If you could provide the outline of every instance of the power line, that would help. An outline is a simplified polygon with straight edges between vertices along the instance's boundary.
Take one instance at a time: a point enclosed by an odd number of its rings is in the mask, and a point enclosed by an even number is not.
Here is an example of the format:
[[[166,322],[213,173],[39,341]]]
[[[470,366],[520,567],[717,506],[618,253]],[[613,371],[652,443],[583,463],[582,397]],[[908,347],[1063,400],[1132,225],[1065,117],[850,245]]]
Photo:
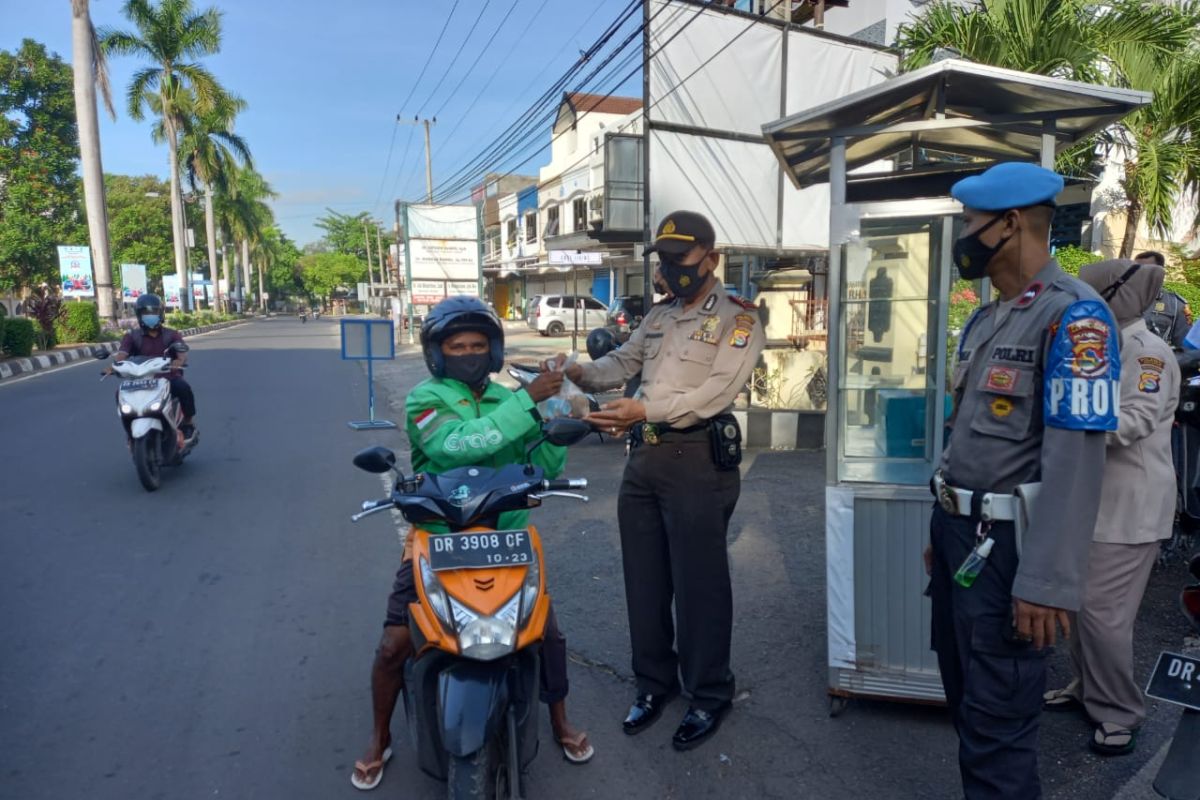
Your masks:
[[[475,59],[454,88],[432,116],[437,117],[456,94],[466,80],[473,72],[475,68],[515,10],[521,0],[515,0],[500,23],[493,31],[492,35],[479,51]],[[543,0],[542,6],[543,8],[549,0]],[[541,11],[540,7],[535,16]]]
[[[500,143],[500,149],[492,148],[493,154],[488,166],[497,166],[504,163],[516,154],[527,149],[532,144],[538,144],[539,152],[543,146],[529,136],[540,136],[541,126],[553,119],[557,112],[558,102],[546,114],[534,122],[534,126],[519,137],[510,137],[507,141]],[[629,46],[641,32],[644,26],[640,24],[612,52],[575,87],[573,93],[581,92],[613,59]],[[443,198],[454,194],[474,182],[475,171],[469,165],[441,184],[437,195]],[[579,116],[582,118],[604,100],[610,97],[631,76],[625,76],[595,104]],[[618,71],[640,54],[640,48],[633,50],[613,71]],[[664,5],[655,14],[655,18],[670,6]],[[565,133],[552,137],[551,145]],[[673,20],[684,10],[677,8]],[[694,16],[684,27],[690,24],[698,17]],[[520,163],[531,160],[536,153]],[[639,66],[630,75],[638,73]]]
[[[592,12],[566,42],[562,48],[536,72],[539,74],[546,71],[574,42],[578,36],[597,14],[602,7],[601,2],[592,4]],[[478,93],[468,108],[474,107],[480,100],[499,74],[501,69],[519,48],[511,46],[507,51],[505,57],[492,69],[491,76]],[[443,141],[443,146],[449,142],[457,131],[465,118],[464,114]],[[519,101],[515,101],[507,109],[496,116],[497,121],[506,118],[510,112],[515,109]],[[538,18],[549,0],[544,0],[533,15],[533,19]],[[490,128],[487,133],[492,133]]]
[[[545,92],[513,123],[503,132],[500,137],[443,182],[443,189],[475,174],[478,167],[499,163],[497,156],[502,157],[516,143],[540,131],[540,126],[549,119],[542,113],[549,103],[554,102],[553,108],[557,108],[559,91],[614,37],[620,28],[640,5],[640,0],[632,0],[614,22],[609,25],[597,40],[572,67]],[[601,64],[601,68],[626,45],[622,44]],[[581,83],[581,87],[594,77],[598,70],[594,70]]]
[[[647,108],[643,110],[642,118],[645,141],[649,142],[649,110],[677,90],[755,26],[759,21],[754,20],[711,56],[704,61],[694,70],[664,93]],[[700,17],[706,7],[701,7],[687,22],[656,50],[648,56],[647,62],[659,54]],[[632,77],[641,69],[641,65],[623,77],[602,99],[606,99],[611,96],[613,91]],[[536,152],[512,167],[510,171],[503,174],[501,178],[511,175],[517,169],[537,156]],[[566,173],[591,157],[590,153],[563,169],[561,173]],[[768,13],[781,4],[785,0],[775,0],[771,7],[763,13]],[[551,144],[566,133],[565,131],[552,138]],[[538,183],[539,189],[544,184]]]
[[[460,0],[454,0],[454,3],[441,31],[418,76],[410,88],[409,94],[399,106],[402,111],[411,99],[416,89],[433,59],[458,5]],[[393,146],[395,142],[397,126],[394,124],[385,169],[381,177],[380,189],[373,207],[377,207],[382,194],[383,188],[386,184]]]
[[[426,106],[435,95],[450,72],[482,19],[491,0],[485,0],[485,1],[469,31],[452,58],[446,69],[426,99],[417,110],[417,116],[419,116]],[[436,113],[432,116],[436,117]]]

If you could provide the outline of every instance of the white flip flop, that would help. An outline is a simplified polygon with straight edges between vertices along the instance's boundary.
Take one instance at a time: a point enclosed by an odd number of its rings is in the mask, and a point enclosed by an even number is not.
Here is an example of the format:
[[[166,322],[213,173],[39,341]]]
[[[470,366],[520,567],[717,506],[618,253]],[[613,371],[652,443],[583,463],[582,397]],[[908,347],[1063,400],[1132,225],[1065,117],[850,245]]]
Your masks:
[[[366,764],[360,761],[355,761],[355,768],[351,776],[351,783],[357,789],[365,791],[372,790],[378,786],[382,780],[385,766],[390,760],[393,754],[392,749],[389,745],[385,750],[380,761]],[[368,781],[360,780],[357,776],[357,772],[361,771],[365,774],[378,765],[378,769],[373,780]]]

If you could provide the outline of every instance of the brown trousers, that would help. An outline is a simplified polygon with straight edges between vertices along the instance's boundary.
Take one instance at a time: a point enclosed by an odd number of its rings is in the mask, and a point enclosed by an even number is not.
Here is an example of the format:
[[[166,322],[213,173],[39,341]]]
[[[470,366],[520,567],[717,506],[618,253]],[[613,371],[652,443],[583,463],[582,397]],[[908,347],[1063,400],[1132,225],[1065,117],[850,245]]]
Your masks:
[[[1135,621],[1150,574],[1160,549],[1159,542],[1126,545],[1094,542],[1091,547],[1089,573],[1081,610],[1073,616],[1070,652],[1075,673],[1079,678],[1078,695],[1091,719],[1097,723],[1113,723],[1131,729],[1139,727],[1146,716],[1142,687],[1135,681],[1133,659],[1133,630]]]

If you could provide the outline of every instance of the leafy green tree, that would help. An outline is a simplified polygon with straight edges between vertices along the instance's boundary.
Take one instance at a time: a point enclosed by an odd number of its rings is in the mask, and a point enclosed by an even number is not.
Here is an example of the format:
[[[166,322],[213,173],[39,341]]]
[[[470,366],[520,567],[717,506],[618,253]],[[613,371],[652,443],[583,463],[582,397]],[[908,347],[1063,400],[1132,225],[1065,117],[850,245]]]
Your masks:
[[[376,269],[379,262],[375,252],[381,240],[385,253],[393,241],[393,236],[377,221],[371,218],[366,211],[355,215],[342,214],[326,208],[327,213],[315,221],[316,226],[324,231],[323,242],[328,251],[352,255],[365,261],[368,261],[368,238],[372,264]]]
[[[72,69],[56,55],[48,53],[43,45],[27,38],[16,53],[0,51],[0,291],[13,292],[45,282],[57,283],[57,245],[87,243],[87,233],[82,221],[82,196],[78,174],[78,141],[76,128]]]
[[[312,297],[330,298],[337,289],[349,289],[366,278],[366,263],[351,255],[342,253],[318,253],[303,256],[299,260],[302,286]]]
[[[137,31],[105,29],[99,34],[105,54],[135,55],[143,58],[151,64],[136,72],[128,88],[127,97],[130,116],[136,120],[143,120],[148,109],[161,120],[168,148],[171,208],[176,272],[183,284],[187,284],[183,206],[180,184],[179,142],[188,114],[206,114],[218,108],[228,94],[213,75],[195,59],[219,52],[221,33],[221,15],[214,7],[197,13],[190,0],[161,0],[155,5],[149,0],[126,0],[122,10]]]
[[[950,49],[973,61],[1017,70],[1089,82],[1153,91],[1153,104],[1128,116],[1099,143],[1123,149],[1128,221],[1120,255],[1129,258],[1143,215],[1151,228],[1165,236],[1177,202],[1200,191],[1200,8],[1191,0],[1174,3],[1145,3],[1134,0],[1101,3],[1096,0],[980,0],[968,4],[937,0],[910,24],[901,26],[897,40],[906,71],[930,64],[938,50]],[[1097,142],[1088,142],[1059,158],[1060,169],[1078,169],[1090,159]]]

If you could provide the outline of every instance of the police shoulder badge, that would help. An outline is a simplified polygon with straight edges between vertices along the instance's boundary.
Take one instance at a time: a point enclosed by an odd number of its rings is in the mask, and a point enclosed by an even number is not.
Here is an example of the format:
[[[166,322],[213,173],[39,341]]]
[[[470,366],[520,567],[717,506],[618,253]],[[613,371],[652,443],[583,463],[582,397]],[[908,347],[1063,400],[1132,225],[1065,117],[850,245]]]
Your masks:
[[[1072,430],[1112,431],[1118,429],[1120,366],[1117,329],[1108,307],[1099,300],[1080,300],[1069,306],[1055,325],[1051,326],[1052,339],[1044,372],[1044,421],[1046,426]]]
[[[1138,382],[1138,390],[1143,393],[1151,394],[1160,392],[1162,374],[1166,363],[1162,360],[1148,355],[1137,359],[1141,371]]]

